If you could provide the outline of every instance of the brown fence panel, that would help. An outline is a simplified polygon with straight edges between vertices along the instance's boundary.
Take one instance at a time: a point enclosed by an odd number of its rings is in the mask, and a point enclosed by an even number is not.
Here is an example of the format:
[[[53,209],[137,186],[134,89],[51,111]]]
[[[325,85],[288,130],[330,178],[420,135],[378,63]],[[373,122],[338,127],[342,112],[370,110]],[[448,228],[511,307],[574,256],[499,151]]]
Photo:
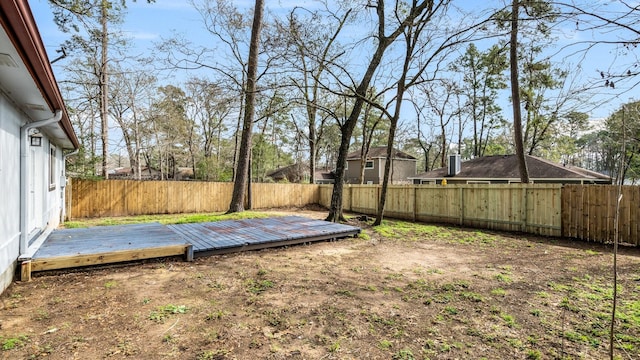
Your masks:
[[[252,209],[259,209],[283,207],[288,207],[292,206],[299,207],[320,202],[318,193],[319,185],[305,184],[297,184],[293,183],[289,184],[267,183],[252,183]]]
[[[67,214],[68,218],[81,218],[153,214],[212,212],[219,212],[227,210],[231,199],[233,183],[199,182],[155,181],[117,180],[96,181],[92,180],[72,179],[71,183],[67,190],[70,198]],[[318,203],[319,197],[318,185],[298,184],[252,184],[253,208],[257,209],[266,208],[296,206]]]
[[[562,236],[572,238],[603,243],[612,242],[615,236],[616,212],[618,193],[618,187],[614,185],[565,185],[562,191]],[[640,213],[640,186],[621,186],[621,193],[620,210],[618,220],[620,242],[637,246],[640,245],[639,233]]]
[[[462,193],[459,188],[451,186],[429,185],[420,185],[416,187],[415,202],[415,216],[417,220],[428,222],[436,222],[457,224],[461,224],[461,197]]]
[[[415,221],[416,216],[415,212],[416,190],[416,186],[389,186],[387,190],[387,195],[385,203],[385,215],[391,217]]]

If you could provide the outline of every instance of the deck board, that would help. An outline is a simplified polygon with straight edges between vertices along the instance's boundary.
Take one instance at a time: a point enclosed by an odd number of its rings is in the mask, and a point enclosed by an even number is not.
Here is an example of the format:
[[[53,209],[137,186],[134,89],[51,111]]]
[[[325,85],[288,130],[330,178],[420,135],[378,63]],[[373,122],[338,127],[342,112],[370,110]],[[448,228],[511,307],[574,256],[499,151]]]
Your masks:
[[[360,228],[297,216],[286,216],[260,219],[233,220],[216,222],[169,225],[165,226],[158,223],[138,224],[55,230],[49,235],[32,257],[23,260],[21,273],[23,278],[30,278],[32,272],[130,261],[153,258],[184,255],[187,260],[192,260],[194,256],[202,256],[291,245],[308,242],[336,239],[355,235],[360,232]]]
[[[55,256],[63,256],[84,255],[108,252],[132,250],[146,248],[154,248],[177,245],[186,245],[185,240],[166,227],[158,223],[108,226],[100,226],[87,228],[69,229],[61,229],[53,231],[47,239],[33,256],[33,260]]]
[[[187,259],[192,258],[192,245],[183,238],[165,226],[158,223],[107,226],[73,229],[59,229],[52,232],[28,261],[29,272],[70,268],[172,256],[184,255]],[[30,274],[22,275],[28,278]]]
[[[297,216],[273,217],[271,218],[238,220],[204,223],[168,225],[170,229],[181,235],[193,245],[194,256],[203,256],[211,254],[228,252],[232,249],[236,249],[237,251],[306,242],[326,240],[356,235],[360,232],[359,228],[347,225],[339,224]]]

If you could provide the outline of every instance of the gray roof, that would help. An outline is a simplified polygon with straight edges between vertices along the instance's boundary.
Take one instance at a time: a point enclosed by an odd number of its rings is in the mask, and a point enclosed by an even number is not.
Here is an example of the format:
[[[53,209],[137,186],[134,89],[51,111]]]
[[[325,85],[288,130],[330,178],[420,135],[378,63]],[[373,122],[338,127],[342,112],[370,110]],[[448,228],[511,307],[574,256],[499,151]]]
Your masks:
[[[368,154],[367,159],[386,158],[387,152],[387,146],[378,146],[370,148]],[[417,160],[416,157],[401,151],[394,148],[392,151],[392,158],[395,159],[413,160]],[[360,160],[361,158],[360,156],[361,152],[360,150],[356,150],[347,154],[347,160]]]
[[[461,162],[461,171],[454,176],[448,176],[447,172],[447,168],[441,168],[419,174],[411,179],[440,179],[444,178],[453,179],[519,179],[520,175],[516,155],[496,155],[492,156],[479,157],[471,160]],[[610,182],[611,178],[609,176],[575,166],[558,164],[545,159],[539,158],[534,156],[526,155],[527,166],[529,171],[529,177],[532,179],[561,179],[584,180],[603,182]]]

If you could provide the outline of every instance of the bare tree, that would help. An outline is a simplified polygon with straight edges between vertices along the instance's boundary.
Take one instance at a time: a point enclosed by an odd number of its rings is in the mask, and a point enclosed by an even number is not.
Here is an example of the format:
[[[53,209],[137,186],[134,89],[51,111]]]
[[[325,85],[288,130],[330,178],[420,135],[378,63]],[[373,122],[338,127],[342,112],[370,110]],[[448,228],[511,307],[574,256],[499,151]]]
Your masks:
[[[254,13],[249,50],[249,54],[247,70],[247,82],[245,90],[245,107],[242,134],[232,197],[227,213],[242,212],[244,208],[245,189],[247,185],[249,174],[251,147],[251,138],[255,112],[254,108],[256,99],[256,87],[258,64],[259,41],[264,7],[264,0],[255,0]]]
[[[314,183],[317,158],[324,127],[329,117],[321,112],[322,108],[327,106],[323,100],[327,97],[321,86],[322,78],[327,68],[336,62],[345,53],[339,49],[337,40],[349,18],[352,10],[348,9],[341,14],[328,9],[327,4],[323,3],[325,9],[321,11],[312,11],[299,7],[294,7],[284,21],[277,21],[275,30],[285,37],[282,42],[286,46],[284,59],[299,75],[293,74],[289,76],[293,85],[300,93],[301,100],[293,100],[302,104],[306,117],[306,131],[300,131],[304,126],[300,126],[294,121],[298,134],[306,138],[309,152],[310,183]]]
[[[375,73],[382,61],[385,53],[393,42],[424,12],[430,12],[434,5],[434,0],[414,1],[406,8],[399,9],[395,8],[395,17],[398,21],[398,25],[388,35],[386,23],[388,18],[384,0],[379,0],[375,2],[368,2],[367,6],[374,9],[376,13],[377,30],[374,38],[376,45],[365,71],[361,79],[355,88],[355,98],[353,106],[349,115],[344,123],[340,125],[341,131],[341,139],[336,169],[336,177],[330,204],[329,213],[326,220],[336,222],[343,220],[342,205],[343,187],[346,158],[348,152],[352,134],[366,100],[366,95]]]

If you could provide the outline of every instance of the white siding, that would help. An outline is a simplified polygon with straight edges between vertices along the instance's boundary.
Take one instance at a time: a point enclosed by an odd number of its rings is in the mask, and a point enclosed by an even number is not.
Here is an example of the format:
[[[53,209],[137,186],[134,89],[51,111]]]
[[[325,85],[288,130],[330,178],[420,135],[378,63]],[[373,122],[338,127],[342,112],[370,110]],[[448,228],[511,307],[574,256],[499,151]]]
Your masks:
[[[16,267],[19,254],[20,226],[20,160],[20,126],[26,122],[26,116],[17,110],[4,94],[0,92],[0,188],[1,192],[0,201],[0,293],[11,283]],[[62,206],[62,188],[60,181],[64,169],[62,148],[57,145],[53,163],[55,167],[53,176],[56,187],[50,185],[50,141],[45,136],[41,147],[27,146],[27,163],[29,179],[22,182],[30,188],[28,201],[29,211],[27,222],[29,235],[34,236],[47,227],[55,227],[59,225]]]
[[[4,94],[0,93],[0,188],[2,192],[0,210],[0,293],[8,286],[12,279],[19,251],[20,219],[20,201],[19,197],[20,191],[20,127],[21,121],[20,114],[7,99]]]

